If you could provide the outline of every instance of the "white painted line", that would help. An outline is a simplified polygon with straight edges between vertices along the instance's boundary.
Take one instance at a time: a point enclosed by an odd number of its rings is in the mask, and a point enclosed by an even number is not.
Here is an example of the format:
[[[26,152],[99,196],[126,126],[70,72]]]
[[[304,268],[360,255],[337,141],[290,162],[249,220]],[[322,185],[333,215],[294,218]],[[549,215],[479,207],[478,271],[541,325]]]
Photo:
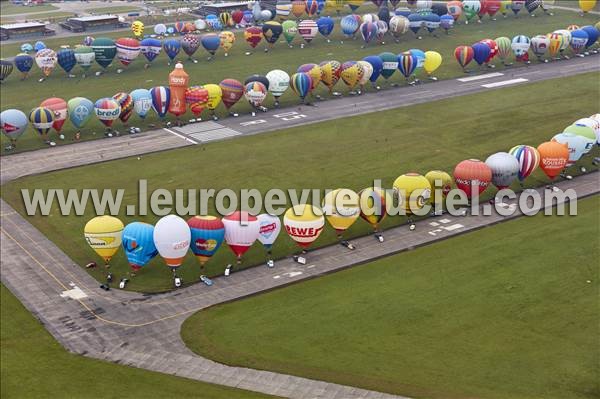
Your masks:
[[[451,231],[459,229],[464,227],[463,225],[459,224],[453,224],[455,225],[451,225],[443,228],[447,231]]]
[[[518,79],[513,79],[505,81],[498,82],[481,85],[482,87],[487,88],[493,88],[498,87],[515,84],[527,82],[530,80],[523,78],[516,78]]]
[[[493,72],[495,73],[492,73],[480,75],[469,77],[457,79],[458,81],[463,82],[468,82],[480,80],[497,77],[502,76],[505,74],[497,72]]]
[[[311,265],[307,266],[307,269],[310,269],[316,267],[316,265]]]
[[[172,130],[165,128],[163,128],[163,130],[174,135],[187,141],[191,142],[195,144],[197,144],[199,143],[192,139],[191,139],[180,134],[175,132]]]
[[[439,223],[435,222],[430,222],[430,224],[429,222],[430,226],[435,227],[439,226]]]
[[[74,289],[64,291],[59,295],[64,298],[68,298],[77,299],[75,300],[83,299],[88,297],[79,287],[75,286],[74,285]]]
[[[449,219],[440,219],[439,222],[443,224],[446,224],[451,222],[451,220]]]

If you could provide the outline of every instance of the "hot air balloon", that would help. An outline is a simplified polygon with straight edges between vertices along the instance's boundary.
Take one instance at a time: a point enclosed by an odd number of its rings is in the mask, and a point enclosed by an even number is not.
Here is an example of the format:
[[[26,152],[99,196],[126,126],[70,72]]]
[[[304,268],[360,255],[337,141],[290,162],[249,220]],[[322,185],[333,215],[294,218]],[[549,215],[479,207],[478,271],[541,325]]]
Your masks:
[[[398,68],[398,56],[390,52],[386,52],[379,54],[379,58],[382,58],[383,64],[381,75],[387,80],[393,75]]]
[[[425,61],[423,65],[424,69],[430,78],[430,79],[437,80],[437,78],[431,76],[442,64],[442,56],[438,52],[432,51],[426,51],[425,54]]]
[[[197,61],[192,58],[193,54],[196,52],[200,45],[200,36],[192,33],[187,33],[182,37],[181,42],[181,47],[184,52],[188,55],[188,59],[197,62]]]
[[[418,39],[421,39],[421,37],[417,35],[420,30],[424,25],[424,20],[423,15],[422,15],[418,13],[413,13],[408,15],[409,24],[409,28],[415,35]]]
[[[52,127],[59,135],[68,116],[68,109],[67,102],[61,98],[53,97],[45,100],[40,104],[40,106],[49,110],[54,113],[54,118]]]
[[[448,14],[453,17],[453,18],[456,22],[460,17],[462,14],[463,10],[461,1],[449,1],[447,4]]]
[[[196,118],[200,118],[201,113],[202,113],[206,106],[208,101],[208,90],[207,90],[201,86],[193,86],[186,89],[185,94],[185,101]]]
[[[269,45],[271,49],[279,39],[283,31],[283,29],[280,23],[275,21],[269,21],[262,25],[262,32],[265,40]]]
[[[392,202],[392,198],[384,189],[377,187],[370,187],[362,190],[358,193],[359,197],[360,217],[372,226],[376,238],[381,242],[383,242],[383,237],[379,229],[381,223],[387,215],[387,208]]]
[[[583,14],[585,14],[592,10],[596,5],[596,0],[579,0],[579,6]]]
[[[75,139],[79,139],[80,134],[80,130],[90,119],[94,113],[94,103],[86,98],[80,97],[76,97],[71,99],[67,102],[68,111],[68,115],[71,122],[78,130],[75,135]]]
[[[20,53],[15,57],[14,61],[16,68],[23,74],[22,79],[26,78],[33,65],[34,61],[33,57],[28,54],[24,53]]]
[[[361,25],[360,21],[360,17],[353,15],[349,15],[342,18],[340,22],[340,27],[341,25],[342,32],[346,37],[350,38],[354,37],[354,36],[359,29],[360,25]]]
[[[301,72],[306,73],[312,78],[312,83],[309,91],[312,92],[316,89],[321,81],[322,75],[323,73],[319,65],[311,63],[307,63],[309,64],[304,64],[298,67],[297,72]],[[341,70],[340,73],[341,75]]]
[[[588,40],[585,46],[587,50],[588,49],[595,44],[598,40],[600,36],[600,30],[596,27],[590,25],[584,26],[580,28],[588,34]]]
[[[369,62],[362,60],[356,62],[360,65],[363,72],[361,77],[359,81],[360,88],[359,93],[360,95],[364,91],[364,87],[370,80],[371,76],[372,76],[374,71],[373,67]]]
[[[360,30],[361,34],[366,46],[367,45],[377,36],[378,29],[376,24],[371,22],[365,22],[360,26]]]
[[[34,51],[34,46],[29,43],[25,43],[21,45],[20,50],[25,53],[28,53]]]
[[[149,111],[152,107],[152,97],[149,90],[145,89],[136,89],[131,92],[130,95],[133,102],[133,109],[138,116],[142,119],[144,119]]]
[[[506,61],[509,56],[512,52],[512,40],[507,37],[499,37],[494,40],[496,43],[498,47],[498,56],[499,56],[501,60],[503,65],[509,65],[511,64],[506,64]]]
[[[212,216],[196,216],[189,219],[187,223],[191,232],[191,241],[190,248],[198,260],[202,268],[218,250],[223,242],[225,235],[225,227],[222,221],[216,217]]]
[[[177,119],[186,112],[186,106],[185,95],[189,82],[189,75],[185,72],[182,64],[178,62],[175,66],[174,70],[169,74],[169,85],[170,93],[169,112],[176,116]]]
[[[250,25],[254,21],[254,17],[252,11],[248,10],[247,10],[243,12],[243,19],[244,25]]]
[[[578,120],[573,124],[575,125],[588,127],[592,129],[596,135],[596,142],[600,144],[600,114],[595,114],[599,116],[595,119],[593,116],[588,118],[583,118]]]
[[[181,44],[179,40],[173,39],[168,39],[163,42],[163,48],[165,52],[170,60],[168,64],[169,66],[174,59],[175,59],[179,52],[181,48]]]
[[[578,29],[571,32],[571,40],[570,45],[573,53],[579,56],[583,56],[581,53],[585,47],[588,41],[589,37],[586,31],[582,29]]]
[[[70,72],[76,64],[76,61],[73,49],[67,48],[63,48],[57,52],[56,57],[57,55],[57,62],[60,67],[66,72],[68,76],[71,76]]]
[[[431,203],[433,203],[436,211],[442,210],[443,203],[443,199],[445,198],[452,188],[453,181],[451,176],[447,172],[438,170],[433,170],[424,175],[429,182],[432,190],[431,195]]]
[[[525,0],[512,0],[511,7],[512,10],[516,17],[518,14],[525,4]]]
[[[469,199],[479,196],[486,190],[490,183],[492,178],[492,171],[484,162],[474,159],[461,161],[454,169],[454,177],[457,188],[464,192]]]
[[[35,60],[37,65],[43,73],[44,77],[48,77],[51,74],[55,67],[57,62],[56,53],[51,49],[44,49],[40,50],[36,53]],[[11,65],[11,71],[12,69],[12,63]]]
[[[222,101],[225,106],[228,110],[239,101],[240,98],[244,95],[244,91],[245,87],[242,83],[234,79],[224,79],[219,85],[222,91]],[[232,115],[237,116],[237,113]]]
[[[362,66],[358,62],[354,61],[349,61],[342,64],[342,67],[340,75],[341,78],[344,82],[350,89],[351,93],[360,81],[364,73]]]
[[[234,43],[235,43],[236,38],[234,33],[229,31],[224,31],[219,34],[220,43],[220,47],[224,50],[224,56],[228,57],[228,53],[231,48],[232,48]]]
[[[267,252],[268,259],[266,264],[270,267],[274,266],[273,260],[271,258],[272,251],[272,247],[278,236],[281,230],[281,222],[279,217],[265,213],[257,216],[258,221],[259,225],[259,232],[258,239],[263,245]]]
[[[360,214],[359,197],[357,193],[349,189],[337,189],[327,193],[324,198],[322,208],[327,220],[336,231],[338,239],[342,245],[352,250],[355,247],[347,241],[343,239],[343,233],[353,225],[358,218]]]
[[[372,66],[373,70],[373,71],[369,79],[374,87],[375,85],[377,80],[381,74],[383,70],[383,60],[378,56],[368,56],[363,59],[363,60],[367,62]]]
[[[124,65],[126,67],[138,57],[141,51],[140,47],[140,43],[137,39],[129,38],[118,38],[115,43],[117,50],[117,57],[123,66]]]
[[[268,90],[270,84],[268,79],[264,76],[258,74],[254,74],[250,76],[244,81],[244,85],[246,85],[251,82],[257,81],[262,83]]]
[[[522,35],[518,35],[513,38],[511,46],[517,60],[518,61],[529,62],[528,52],[531,44],[529,37]]]
[[[537,35],[531,39],[531,46],[533,53],[537,56],[539,61],[544,63],[543,56],[547,53],[550,46],[550,40],[547,36],[543,35]],[[547,62],[547,60],[544,61]]]
[[[129,264],[133,272],[136,273],[158,254],[153,238],[154,228],[151,224],[140,222],[131,222],[122,230],[122,245]]]
[[[262,9],[261,8],[260,2],[256,1],[255,1],[252,6],[252,13],[255,21],[261,21],[262,17],[261,16]]]
[[[158,87],[151,88],[150,91],[152,102],[152,107],[161,120],[165,117],[168,111],[169,106],[170,102],[170,88],[162,86],[156,86]]]
[[[551,57],[555,58],[555,60],[558,55],[561,47],[562,42],[564,41],[564,37],[562,35],[555,33],[548,33],[547,36],[549,40],[549,44],[548,51]]]
[[[258,81],[253,81],[246,84],[244,92],[244,95],[253,108],[261,108],[262,104],[266,98],[268,91],[267,87],[262,83]]]
[[[247,252],[253,244],[258,239],[260,228],[259,220],[254,216],[245,211],[236,211],[222,219],[225,229],[225,240],[230,248],[237,258],[237,265],[241,264],[243,254]]]
[[[542,2],[542,0],[526,0],[525,5],[525,7],[531,16],[536,16],[533,14],[536,9],[541,6]]]
[[[133,100],[129,93],[123,92],[119,92],[112,97],[119,105],[120,109],[119,118],[124,125],[127,126],[127,123],[133,112],[134,104]]]
[[[269,90],[275,99],[275,106],[278,107],[280,98],[290,86],[290,76],[284,71],[275,69],[269,72],[266,76],[269,82]]]
[[[487,0],[486,3],[486,8],[485,6],[488,15],[493,19],[491,20],[496,20],[495,16],[497,12],[499,12],[501,8],[501,1],[499,0]]]
[[[464,0],[462,4],[462,6],[463,12],[466,18],[466,23],[470,22],[474,17],[478,15],[481,9],[481,2],[478,0]]]
[[[81,46],[74,49],[74,54],[77,64],[83,71],[83,77],[85,78],[87,72],[95,59],[95,52],[92,47],[86,46]]]
[[[112,62],[117,53],[117,48],[115,43],[113,39],[107,38],[98,38],[93,40],[91,47],[95,54],[95,61],[105,70]]]
[[[250,46],[251,48],[255,48],[259,44],[263,37],[262,30],[261,28],[254,26],[245,29],[244,36],[246,41]]]
[[[283,35],[289,47],[293,47],[292,46],[291,44],[294,39],[297,33],[297,24],[295,21],[291,20],[287,20],[282,23]]]
[[[207,52],[211,55],[208,59],[212,59],[218,49],[219,49],[221,42],[219,35],[213,33],[209,33],[204,35],[201,39],[201,43]]]
[[[325,61],[318,65],[321,70],[321,78],[324,84],[328,87],[330,95],[334,94],[333,88],[340,78],[341,68],[341,63],[334,60]]]
[[[409,29],[409,21],[406,17],[402,16],[395,16],[390,19],[389,24],[389,29],[392,34],[396,40],[397,43],[400,36],[405,34]]]
[[[440,18],[440,27],[445,30],[446,34],[449,34],[449,30],[453,28],[455,20],[454,19],[451,15],[445,14],[447,15],[442,15]]]
[[[230,13],[226,12],[223,12],[219,14],[219,19],[223,27],[229,27],[233,26],[233,21],[232,16]]]
[[[490,169],[492,173],[492,177],[491,182],[500,190],[508,187],[517,179],[520,169],[519,161],[511,154],[504,152],[499,152],[490,156],[486,159],[485,163]]]
[[[276,14],[280,19],[281,21],[286,20],[289,15],[291,12],[292,8],[292,4],[290,0],[278,0],[276,6],[275,10]]]
[[[114,99],[110,98],[103,98],[98,100],[97,100],[94,106],[94,110],[95,114],[102,124],[103,123],[107,128],[109,131],[112,125],[115,120],[119,118],[121,110],[120,106]]]
[[[242,21],[244,17],[244,13],[243,11],[238,9],[238,10],[233,11],[231,15],[233,21],[236,26],[240,24]]]
[[[156,25],[155,25],[153,30],[155,34],[160,36],[164,35],[167,31],[167,27],[163,24],[161,23]]]
[[[301,72],[292,75],[290,79],[290,84],[293,91],[301,98],[302,104],[305,104],[305,97],[309,94],[312,84],[312,79],[310,75],[306,73]]]
[[[485,43],[478,42],[471,46],[473,50],[473,57],[479,66],[482,66],[487,60],[490,55],[491,51],[490,47]]]
[[[428,32],[435,37],[437,37],[437,35],[433,33],[440,27],[441,22],[441,18],[437,14],[430,12],[426,13],[423,17],[424,21],[424,25]]]
[[[132,32],[136,38],[140,38],[143,36],[144,30],[144,23],[138,20],[137,20],[132,23],[131,28]]]
[[[474,51],[472,47],[468,46],[460,46],[455,49],[455,50],[454,54],[456,59],[463,69],[464,71],[466,67],[473,59],[474,57]]]
[[[418,64],[418,60],[417,56],[409,52],[405,52],[398,55],[398,68],[399,70],[405,78],[408,83],[409,78],[414,72],[416,69]]]
[[[564,133],[572,134],[583,137],[587,142],[584,154],[588,153],[592,149],[593,145],[596,140],[596,135],[595,131],[591,128],[583,125],[573,124],[564,129]]]
[[[325,37],[328,43],[331,41],[329,37],[332,32],[334,28],[334,20],[330,17],[326,16],[324,17],[320,17],[317,21],[318,32],[323,36]]]
[[[586,138],[570,133],[561,133],[554,136],[551,141],[557,142],[561,144],[566,144],[568,148],[569,152],[569,156],[565,167],[569,167],[573,165],[588,151],[589,151],[587,147],[589,142]],[[590,149],[595,141],[594,139],[590,144]]]
[[[37,41],[34,45],[33,47],[36,52],[37,52],[43,49],[46,49],[47,47],[44,42],[40,41]]]
[[[88,244],[105,262],[107,267],[109,267],[109,262],[121,246],[122,238],[122,234],[124,227],[123,223],[118,218],[108,215],[94,217],[88,221],[84,228],[84,236]]]
[[[37,107],[32,110],[29,115],[29,120],[34,128],[40,135],[46,144],[51,144],[47,137],[47,135],[52,127],[54,120],[54,113],[50,110],[46,108],[42,107]]]
[[[569,150],[567,144],[562,144],[555,141],[549,141],[539,145],[537,149],[540,155],[540,167],[545,174],[552,180],[558,176],[567,164],[569,157]]]
[[[489,64],[497,54],[498,54],[499,50],[497,43],[493,40],[491,39],[484,39],[479,42],[485,44],[490,48],[490,52],[487,59],[486,58],[485,64],[488,64],[488,66],[493,67],[494,67],[494,65],[490,65]]]
[[[0,112],[0,128],[5,135],[11,142],[10,146],[5,149],[10,150],[16,148],[16,141],[26,130],[28,123],[28,118],[22,111],[15,109],[8,109]]]
[[[182,264],[186,254],[190,246],[191,236],[191,232],[189,227],[185,220],[175,215],[168,215],[163,217],[156,223],[153,234],[153,241],[158,252],[165,262],[167,266],[171,268],[174,274],[178,267]]]
[[[298,25],[298,34],[304,39],[306,43],[310,43],[315,37],[318,31],[317,23],[313,20],[307,20],[309,19],[301,21]]]
[[[362,5],[364,4],[364,0],[346,0],[346,4],[350,7],[351,11],[354,12]]]
[[[414,224],[411,220],[410,215],[419,215],[428,209],[424,209],[430,202],[432,188],[428,180],[422,175],[415,173],[408,173],[398,177],[393,184],[394,194],[398,200],[398,204],[402,206],[406,215],[409,215],[409,219],[410,229],[414,231]]]
[[[323,230],[325,221],[322,210],[309,204],[298,204],[287,210],[284,216],[283,223],[289,236],[293,240],[305,251],[319,236]]]
[[[211,113],[213,120],[217,120],[218,118],[214,112],[220,103],[221,102],[223,93],[219,85],[213,84],[206,84],[202,86],[208,91],[209,95],[207,105],[208,108]]]
[[[536,148],[531,146],[523,145],[519,145],[512,148],[508,153],[515,157],[519,163],[519,167],[518,178],[522,182],[530,175],[536,170],[539,165],[540,159],[540,155]]]

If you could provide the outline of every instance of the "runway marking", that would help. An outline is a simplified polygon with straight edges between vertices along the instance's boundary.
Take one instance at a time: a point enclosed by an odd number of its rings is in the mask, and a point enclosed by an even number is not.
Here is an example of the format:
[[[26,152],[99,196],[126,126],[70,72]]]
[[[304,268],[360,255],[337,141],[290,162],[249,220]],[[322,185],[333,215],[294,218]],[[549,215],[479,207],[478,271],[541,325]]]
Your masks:
[[[504,81],[486,84],[481,85],[482,87],[487,88],[493,88],[498,87],[515,84],[527,82],[530,80],[523,78],[516,78],[518,79],[513,79]]]
[[[504,76],[504,74],[499,72],[493,72],[495,73],[491,73],[480,75],[456,79],[460,82],[468,82],[486,79],[502,76]]]
[[[66,298],[77,299],[75,300],[81,299],[89,297],[88,296],[85,292],[75,285],[72,289],[64,291],[60,295],[61,297]]]
[[[241,122],[240,125],[245,127],[248,126],[260,124],[267,123],[267,121],[263,119],[258,119],[256,120],[244,122]]]
[[[175,131],[172,130],[167,128],[163,128],[163,130],[169,133],[185,140],[191,142],[195,144],[199,144],[199,143],[192,139],[190,139],[190,138],[175,132]]]
[[[452,225],[444,227],[445,230],[448,231],[453,231],[464,227],[463,225],[459,224],[455,224],[453,225]]]

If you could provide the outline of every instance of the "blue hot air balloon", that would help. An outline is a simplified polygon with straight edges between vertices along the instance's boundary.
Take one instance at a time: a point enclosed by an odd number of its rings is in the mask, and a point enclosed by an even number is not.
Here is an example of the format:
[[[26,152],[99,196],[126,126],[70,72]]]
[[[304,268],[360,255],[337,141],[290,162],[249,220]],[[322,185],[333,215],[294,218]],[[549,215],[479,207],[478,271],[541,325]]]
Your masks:
[[[489,46],[487,44],[483,43],[477,43],[470,47],[472,47],[474,54],[473,58],[475,59],[475,60],[480,66],[487,61],[491,51]]]
[[[57,62],[62,69],[68,74],[69,74],[76,64],[76,60],[74,50],[69,48],[65,48],[58,51],[56,55],[57,57]]]
[[[29,122],[27,117],[22,111],[15,109],[8,109],[0,112],[0,128],[5,135],[11,140],[11,145],[14,146],[17,138],[21,136],[25,131],[27,127]]]
[[[41,41],[38,41],[34,44],[33,49],[37,52],[41,50],[46,48],[46,47],[45,43]]]
[[[254,20],[254,16],[252,12],[253,11],[247,10],[243,12],[243,20],[246,25],[247,25],[251,24]]]
[[[424,52],[422,50],[418,49],[410,49],[409,52],[410,53],[416,56],[418,60],[417,68],[422,68],[425,62],[426,56]]]
[[[21,45],[20,50],[25,53],[28,53],[34,51],[34,48],[32,44],[28,43],[25,43]]]
[[[220,40],[219,35],[212,33],[211,34],[207,34],[202,37],[201,39],[201,43],[204,48],[208,52],[212,55],[215,55],[215,52],[219,49],[220,45]]]
[[[424,24],[424,19],[422,15],[417,13],[413,13],[413,14],[408,15],[409,24],[409,28],[416,36],[418,32],[421,29]]]
[[[162,86],[158,86],[151,89],[150,90],[152,101],[152,107],[157,114],[161,119],[165,117],[168,111],[170,100],[170,88]]]
[[[441,20],[439,15],[432,13],[428,13],[423,16],[424,22],[424,24],[429,33],[433,33],[434,31],[440,27]]]
[[[352,15],[348,15],[348,16],[343,17],[340,23],[341,29],[342,29],[342,33],[348,37],[353,37],[359,28],[359,24],[357,16]]]
[[[225,234],[225,226],[221,220],[213,216],[195,216],[187,221],[191,234],[191,241],[190,248],[200,263],[203,268],[205,263],[217,252],[223,242]]]
[[[94,103],[90,100],[86,98],[80,97],[70,99],[67,103],[68,109],[68,115],[70,120],[73,125],[79,129],[83,127],[87,123],[94,113]]]
[[[151,259],[155,257],[158,253],[153,240],[154,226],[146,223],[138,222],[132,222],[127,225],[122,232],[122,244],[129,263],[133,271],[137,271],[146,265]]]
[[[16,56],[14,60],[15,65],[18,70],[23,74],[23,79],[26,78],[33,65],[34,61],[34,59],[31,55],[23,53],[21,53]]]
[[[588,40],[585,46],[587,48],[588,48],[595,44],[598,40],[600,36],[600,32],[596,27],[589,25],[585,26],[581,27],[583,28],[580,28],[588,34]]]
[[[418,65],[419,61],[418,57],[414,54],[410,52],[406,52],[398,55],[398,68],[404,77],[407,79],[413,74],[416,69]]]
[[[448,32],[454,25],[455,20],[454,19],[451,15],[447,14],[440,17],[440,27],[446,31],[446,33],[450,33]]]
[[[383,70],[383,61],[380,56],[374,55],[372,56],[368,56],[362,59],[365,61],[371,64],[373,68],[373,72],[369,80],[374,84],[381,74]]]
[[[130,95],[134,103],[134,110],[141,119],[145,119],[147,114],[152,107],[152,96],[149,90],[145,89],[136,89],[131,92]]]
[[[152,63],[160,53],[162,48],[162,44],[160,40],[155,38],[144,38],[140,43],[140,48],[141,52],[148,61],[148,62]]]
[[[173,61],[180,51],[181,47],[180,41],[175,39],[169,39],[163,42],[163,48],[165,52],[171,61]]]
[[[301,99],[304,102],[305,97],[307,96],[311,89],[312,83],[312,78],[306,73],[299,72],[293,75],[290,80],[290,85],[293,90]]]
[[[373,39],[377,36],[378,29],[376,24],[371,22],[364,22],[360,27],[361,34],[364,41],[367,45]]]
[[[321,17],[317,20],[317,24],[318,30],[320,34],[327,38],[328,42],[329,40],[329,36],[332,32],[334,28],[334,21],[331,17],[325,16],[326,17]]]

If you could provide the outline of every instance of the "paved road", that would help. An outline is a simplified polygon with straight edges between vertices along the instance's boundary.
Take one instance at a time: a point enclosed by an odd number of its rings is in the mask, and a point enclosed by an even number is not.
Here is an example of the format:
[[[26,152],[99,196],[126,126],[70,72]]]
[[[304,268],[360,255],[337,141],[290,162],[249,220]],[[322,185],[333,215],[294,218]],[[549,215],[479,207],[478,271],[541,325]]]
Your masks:
[[[255,134],[349,116],[408,106],[421,103],[464,95],[532,82],[540,81],[587,72],[600,71],[600,55],[587,57],[526,67],[518,67],[500,72],[491,70],[482,75],[466,75],[462,78],[430,83],[414,87],[407,86],[336,99],[318,102],[317,107],[299,106],[260,113],[255,117],[248,115],[224,118],[216,122],[209,121],[188,125],[182,128],[162,129],[129,136],[107,139],[112,141],[91,141],[0,157],[0,184],[28,174],[35,174],[70,167],[191,145]]]
[[[385,243],[379,243],[371,237],[364,237],[353,241],[358,248],[353,252],[337,245],[309,252],[307,265],[302,266],[289,259],[278,261],[275,268],[256,268],[235,273],[228,277],[215,278],[213,288],[198,284],[169,293],[151,296],[117,290],[106,292],[99,289],[96,281],[42,234],[4,202],[0,200],[1,280],[45,326],[59,342],[71,351],[86,356],[213,383],[293,398],[387,398],[391,395],[276,373],[222,365],[196,355],[186,348],[179,335],[182,322],[191,314],[207,307],[346,268],[385,256],[518,217],[520,212],[506,218],[497,214],[487,217],[478,216],[460,217],[444,216],[417,223],[417,231],[411,232],[404,226],[385,231]],[[600,173],[596,172],[557,184],[562,189],[575,188],[580,198],[600,192]],[[507,202],[503,208],[515,209],[514,202]]]

